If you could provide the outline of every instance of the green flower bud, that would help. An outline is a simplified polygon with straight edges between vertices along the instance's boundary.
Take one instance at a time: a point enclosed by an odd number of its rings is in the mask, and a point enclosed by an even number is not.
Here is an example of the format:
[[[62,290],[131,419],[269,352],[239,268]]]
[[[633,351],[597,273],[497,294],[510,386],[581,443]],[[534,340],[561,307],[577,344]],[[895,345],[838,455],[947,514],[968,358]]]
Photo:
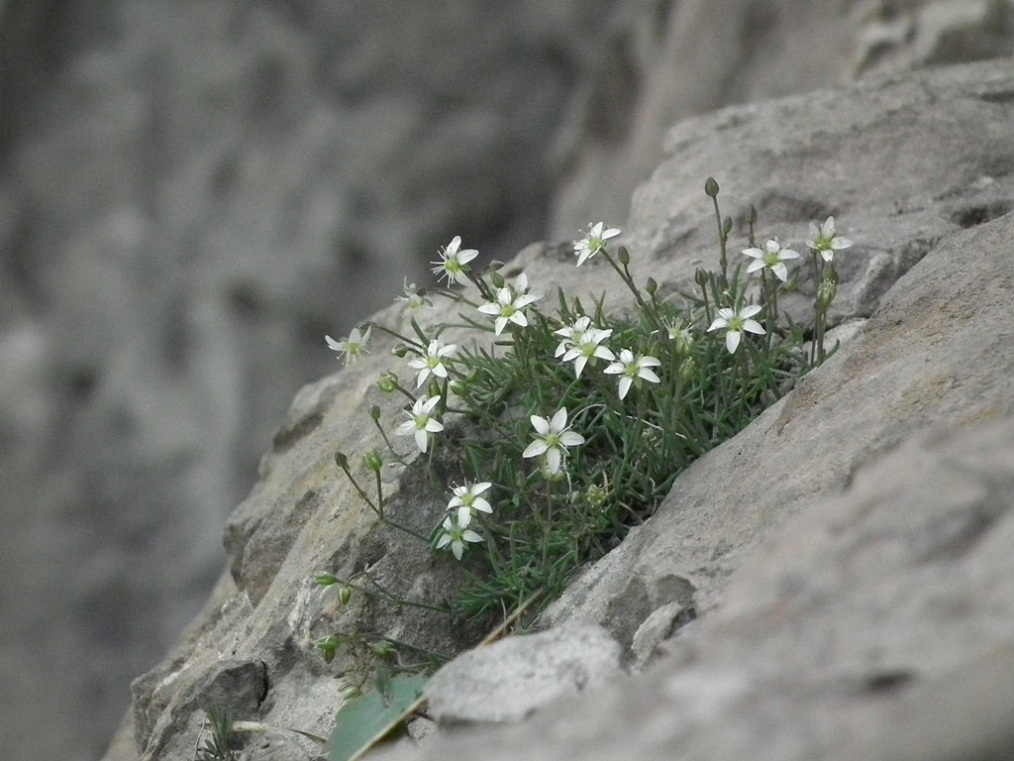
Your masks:
[[[630,256],[629,252],[625,246],[621,246],[618,250],[618,260],[621,265],[625,266],[629,265],[630,260]]]
[[[349,701],[361,696],[362,692],[360,685],[351,684],[347,684],[340,689],[339,694],[343,700]]]
[[[730,216],[726,216],[723,222],[723,233],[726,237],[730,234],[733,228],[733,221]]]
[[[351,599],[352,595],[352,590],[349,586],[344,586],[339,589],[338,594],[339,603],[343,606],[348,605]]]
[[[701,268],[697,268],[695,271],[695,275],[694,277],[695,281],[699,286],[703,287],[707,285],[709,281],[709,273],[705,269]]]
[[[713,177],[708,177],[705,184],[705,192],[709,197],[716,198],[719,192],[719,185]]]
[[[323,659],[327,663],[331,663],[342,643],[341,638],[337,635],[332,634],[320,639],[315,643],[315,647],[321,651]]]
[[[364,455],[364,464],[367,469],[375,472],[379,472],[383,465],[383,461],[378,451],[376,450],[371,450]]]
[[[394,653],[394,649],[390,643],[382,640],[377,640],[370,643],[369,646],[370,650],[378,657],[387,657]]]
[[[658,289],[658,285],[654,278],[650,277],[647,280],[645,289],[649,295],[654,295]]]
[[[689,358],[683,362],[680,368],[680,375],[684,382],[688,382],[693,378],[696,371],[696,362],[691,358]]]
[[[325,587],[338,583],[337,577],[333,574],[329,572],[323,572],[316,575],[314,579],[314,583],[320,586]]]
[[[369,411],[370,416],[375,422],[380,420],[381,415],[381,409],[376,405],[372,405]]]
[[[490,272],[490,279],[494,287],[498,289],[504,287],[505,283],[505,279],[496,270]]]
[[[836,297],[837,289],[837,284],[833,278],[825,278],[822,282],[818,289],[817,298],[818,307],[823,311],[827,310]]]
[[[403,344],[399,344],[392,348],[392,354],[399,358],[403,358],[407,355],[408,351],[408,347]]]
[[[339,451],[335,453],[334,458],[337,465],[344,470],[348,470],[348,463],[347,456],[342,452]]]
[[[394,373],[387,371],[382,374],[377,383],[379,390],[386,394],[391,393],[397,390],[399,385],[398,377]]]
[[[593,484],[586,490],[586,497],[588,504],[595,508],[601,508],[604,504],[608,495],[607,490],[597,484]]]

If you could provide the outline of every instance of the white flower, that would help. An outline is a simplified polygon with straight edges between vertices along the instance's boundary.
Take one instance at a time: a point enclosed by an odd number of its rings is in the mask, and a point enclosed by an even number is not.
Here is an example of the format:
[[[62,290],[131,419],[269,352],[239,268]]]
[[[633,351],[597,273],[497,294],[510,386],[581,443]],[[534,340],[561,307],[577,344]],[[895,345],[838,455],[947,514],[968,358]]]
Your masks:
[[[534,439],[523,452],[523,458],[545,456],[546,469],[551,475],[560,472],[562,462],[568,447],[582,444],[585,440],[583,436],[568,429],[567,422],[567,409],[563,407],[555,413],[551,419],[533,415],[529,418],[536,432]]]
[[[631,350],[623,349],[620,353],[619,360],[610,365],[603,371],[607,374],[620,374],[619,389],[619,399],[624,399],[633,383],[638,380],[645,380],[651,383],[660,383],[660,378],[649,368],[661,366],[660,360],[650,356],[635,356]]]
[[[591,227],[583,239],[574,243],[574,252],[578,256],[577,267],[589,259],[606,248],[606,241],[620,234],[621,230],[613,228],[603,230],[604,223],[600,222]]]
[[[826,262],[831,262],[835,251],[851,247],[854,243],[849,239],[841,237],[836,234],[834,216],[829,216],[825,222],[818,227],[815,223],[811,222],[809,226],[811,238],[807,242],[808,247],[819,253]]]
[[[516,280],[513,287],[505,286],[498,289],[494,300],[485,303],[478,307],[479,311],[494,317],[495,334],[500,335],[508,322],[512,322],[522,327],[526,327],[528,323],[524,308],[543,297],[539,295],[528,294],[528,283],[526,274],[522,273]]]
[[[372,326],[369,326],[363,334],[358,328],[353,329],[348,337],[337,341],[326,335],[325,338],[329,347],[339,353],[345,355],[345,364],[347,365],[355,362],[362,353],[368,353],[365,347],[369,340]]]
[[[467,524],[461,524],[454,515],[448,515],[442,523],[442,532],[438,538],[436,544],[436,549],[449,548],[457,560],[461,560],[465,548],[467,543],[474,543],[483,541],[482,537],[473,530],[467,528]]]
[[[674,343],[676,350],[678,356],[685,357],[691,354],[694,342],[694,337],[692,327],[683,323],[682,320],[677,319],[672,323],[663,323],[669,340]]]
[[[452,240],[440,253],[441,260],[430,263],[435,266],[431,269],[438,278],[446,277],[449,285],[453,282],[460,283],[467,282],[466,272],[468,271],[466,264],[478,255],[478,251],[473,249],[459,250],[461,242],[460,236],[455,236]]]
[[[591,326],[591,318],[582,314],[571,326],[565,326],[555,331],[554,334],[562,338],[554,353],[554,357],[560,357],[569,349],[573,346],[580,343],[583,337],[584,332]]]
[[[418,312],[428,306],[432,306],[432,302],[424,295],[424,291],[418,288],[414,283],[410,284],[404,278],[403,294],[395,300],[405,302],[405,309],[409,312]]]
[[[480,496],[490,488],[492,484],[488,481],[474,484],[466,484],[453,488],[453,496],[448,505],[449,512],[457,509],[457,523],[463,527],[469,524],[473,515],[477,511],[492,513],[492,508],[488,500]]]
[[[579,337],[561,357],[564,362],[575,360],[576,378],[580,376],[587,362],[597,357],[603,359],[611,361],[615,359],[614,354],[608,347],[598,345],[612,334],[612,329],[588,328],[581,333]]]
[[[430,374],[440,378],[447,378],[448,372],[444,364],[444,359],[453,357],[458,348],[456,344],[444,344],[438,339],[432,339],[429,344],[425,354],[417,359],[412,360],[408,363],[410,367],[419,371],[417,378],[417,388],[422,386]]]
[[[416,443],[421,452],[425,453],[428,448],[428,439],[430,434],[442,431],[444,427],[442,423],[430,416],[440,400],[441,396],[433,396],[425,399],[421,397],[415,401],[411,411],[406,411],[410,419],[400,425],[396,432],[400,435],[409,435],[414,434]]]
[[[765,242],[763,249],[757,248],[749,248],[742,251],[743,254],[754,259],[749,265],[747,269],[748,274],[765,268],[770,269],[783,283],[788,279],[788,273],[784,261],[799,258],[799,253],[794,250],[782,248],[777,239],[770,239]]]
[[[726,329],[726,347],[730,354],[735,353],[740,342],[742,331],[763,335],[767,332],[759,323],[751,318],[762,310],[760,305],[749,305],[737,310],[726,308],[719,309],[719,317],[714,320],[708,331],[724,328]]]

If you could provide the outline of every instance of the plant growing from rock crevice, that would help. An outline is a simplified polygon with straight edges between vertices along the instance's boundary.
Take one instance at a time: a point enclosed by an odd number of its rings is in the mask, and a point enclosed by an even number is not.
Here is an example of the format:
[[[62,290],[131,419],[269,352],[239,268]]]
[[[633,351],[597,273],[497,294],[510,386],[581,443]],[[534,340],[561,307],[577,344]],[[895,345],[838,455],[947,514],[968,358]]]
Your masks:
[[[603,260],[631,293],[635,306],[630,316],[607,312],[603,297],[586,303],[561,291],[552,299],[522,272],[513,275],[495,262],[482,275],[470,268],[476,254],[453,239],[433,268],[448,287],[425,293],[407,285],[404,297],[410,333],[374,323],[331,345],[351,361],[364,350],[372,330],[389,333],[399,342],[394,353],[407,360],[411,381],[389,371],[377,382],[382,392],[405,396],[404,417],[392,424],[384,420],[378,407],[371,408],[372,423],[379,428],[387,451],[367,452],[363,462],[373,484],[359,483],[342,452],[335,460],[381,523],[424,543],[461,569],[462,588],[440,608],[459,620],[479,620],[513,611],[537,594],[541,600],[532,613],[557,597],[579,568],[614,548],[632,528],[651,516],[680,473],[694,460],[737,433],[792,386],[796,379],[824,361],[828,310],[835,296],[834,253],[852,244],[837,234],[833,217],[810,229],[811,270],[817,284],[812,325],[800,326],[779,311],[779,294],[792,282],[800,255],[771,238],[757,245],[753,209],[742,259],[728,261],[733,221],[720,213],[717,182],[710,178],[704,187],[714,206],[720,242],[719,271],[697,270],[694,290],[664,292],[652,277],[640,285],[631,271],[632,254],[623,246],[612,247],[621,231],[596,223],[574,247],[577,267]],[[381,472],[387,467],[421,469],[432,493],[445,495],[446,510],[428,532],[394,519],[386,506]],[[420,314],[434,295],[456,300],[461,322],[422,327]],[[321,585],[336,585],[345,597],[359,591],[378,593],[327,571],[316,578]],[[472,330],[473,340],[451,343],[443,337],[450,328]]]

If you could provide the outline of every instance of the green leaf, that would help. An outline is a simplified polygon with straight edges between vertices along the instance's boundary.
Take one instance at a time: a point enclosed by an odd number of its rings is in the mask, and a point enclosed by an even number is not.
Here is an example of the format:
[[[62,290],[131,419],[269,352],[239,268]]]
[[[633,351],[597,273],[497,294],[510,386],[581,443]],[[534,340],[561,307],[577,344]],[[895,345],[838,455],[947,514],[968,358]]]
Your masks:
[[[348,702],[338,711],[335,727],[330,738],[331,757],[335,761],[353,761],[359,758],[405,720],[420,705],[423,686],[428,679],[424,674],[409,676],[395,676],[386,681],[383,691],[372,690]]]

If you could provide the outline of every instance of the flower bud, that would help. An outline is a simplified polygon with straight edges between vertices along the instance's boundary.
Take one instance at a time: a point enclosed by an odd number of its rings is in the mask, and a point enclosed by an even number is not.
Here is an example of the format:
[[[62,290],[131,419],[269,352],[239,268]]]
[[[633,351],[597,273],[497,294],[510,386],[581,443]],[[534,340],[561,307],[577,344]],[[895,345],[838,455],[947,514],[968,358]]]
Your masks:
[[[335,453],[334,458],[337,465],[344,470],[348,470],[348,463],[347,456],[342,452],[339,451]]]
[[[709,281],[709,273],[705,269],[701,268],[697,268],[694,277],[695,281],[699,286],[703,287],[707,285]]]
[[[393,355],[399,358],[404,358],[408,352],[408,348],[403,344],[399,344],[391,349]]]
[[[625,246],[621,246],[618,250],[618,260],[622,266],[627,266],[630,261],[630,256],[629,252]]]
[[[681,364],[680,371],[680,376],[684,382],[688,382],[692,380],[696,371],[696,363],[692,358],[688,358]]]
[[[383,465],[383,461],[379,453],[375,450],[371,450],[364,455],[364,464],[367,469],[375,472],[379,472]]]
[[[730,234],[733,228],[733,221],[731,216],[726,216],[723,222],[722,230],[724,235],[727,236]]]
[[[758,218],[758,213],[755,206],[751,204],[749,211],[748,220],[751,225],[755,224]]]
[[[372,652],[379,657],[387,657],[394,653],[394,649],[390,643],[382,640],[375,640],[369,644],[369,647]]]
[[[709,197],[716,198],[719,192],[719,185],[713,177],[708,177],[705,184],[705,192]]]
[[[818,289],[817,298],[818,307],[823,311],[827,310],[836,297],[837,289],[837,284],[833,278],[825,278],[822,282]]]
[[[380,377],[377,382],[378,387],[380,391],[386,394],[391,393],[397,390],[399,385],[398,377],[393,373],[389,371],[385,371]]]
[[[339,689],[339,694],[343,700],[349,701],[359,697],[363,694],[360,686],[355,684],[348,684]]]
[[[316,575],[314,579],[314,583],[320,586],[325,587],[332,585],[338,582],[337,578],[333,573],[327,572],[323,572]]]
[[[588,504],[595,508],[601,508],[605,502],[607,497],[607,490],[596,484],[592,484],[586,491],[586,497]]]
[[[381,415],[381,411],[378,405],[374,405],[370,407],[369,413],[370,417],[376,422],[380,419]]]
[[[349,586],[344,586],[339,589],[338,593],[338,597],[339,603],[343,606],[348,605],[351,599],[352,595],[352,590]]]
[[[339,636],[332,634],[320,639],[315,643],[315,647],[320,650],[326,663],[332,663],[337,651],[342,643]]]
[[[499,272],[494,270],[490,272],[490,279],[494,287],[498,289],[504,287],[506,282],[502,275],[499,274]]]
[[[645,288],[649,295],[654,295],[658,289],[658,285],[654,278],[650,277],[647,280]]]

